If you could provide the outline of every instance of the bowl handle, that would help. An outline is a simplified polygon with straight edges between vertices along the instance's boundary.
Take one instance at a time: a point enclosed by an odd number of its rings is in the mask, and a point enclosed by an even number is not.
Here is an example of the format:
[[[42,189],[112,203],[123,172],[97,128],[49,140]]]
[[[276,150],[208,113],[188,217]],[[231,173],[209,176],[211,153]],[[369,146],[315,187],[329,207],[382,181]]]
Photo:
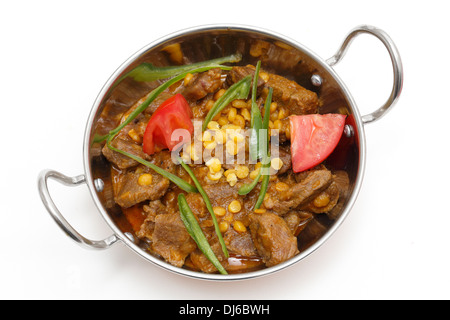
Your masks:
[[[64,185],[72,187],[84,184],[86,180],[84,175],[73,177],[68,177],[58,172],[51,170],[45,170],[40,173],[38,180],[38,185],[39,193],[43,203],[47,210],[58,225],[68,236],[76,242],[84,247],[92,249],[107,249],[120,240],[115,234],[103,240],[97,241],[87,239],[78,233],[67,221],[56,206],[50,195],[48,187],[48,180],[53,179]]]
[[[379,39],[385,46],[389,53],[392,62],[393,70],[393,89],[388,99],[383,106],[372,113],[361,117],[364,124],[373,122],[379,119],[387,113],[396,103],[401,93],[403,85],[403,68],[401,59],[398,51],[392,39],[382,30],[372,26],[364,25],[357,27],[350,32],[335,55],[326,61],[330,66],[334,66],[342,60],[351,42],[360,34],[369,34]]]

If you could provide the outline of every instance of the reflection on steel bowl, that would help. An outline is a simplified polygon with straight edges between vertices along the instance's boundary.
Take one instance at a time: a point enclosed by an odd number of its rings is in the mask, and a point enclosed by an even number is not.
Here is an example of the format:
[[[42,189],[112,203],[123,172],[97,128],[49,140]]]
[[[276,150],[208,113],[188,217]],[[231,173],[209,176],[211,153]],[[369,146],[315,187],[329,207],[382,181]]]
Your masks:
[[[365,160],[364,124],[380,119],[396,102],[402,89],[402,63],[392,40],[381,30],[368,26],[358,27],[351,31],[334,57],[324,61],[300,44],[283,36],[257,28],[240,26],[205,26],[178,32],[147,46],[134,55],[117,70],[103,88],[94,104],[86,129],[84,149],[85,174],[72,179],[52,170],[43,171],[39,178],[39,187],[42,200],[56,222],[76,242],[90,248],[105,249],[120,241],[146,259],[170,271],[197,278],[212,280],[231,280],[252,278],[272,273],[302,260],[326,241],[345,219],[356,199],[362,182]],[[341,59],[352,40],[362,32],[375,36],[387,47],[394,69],[394,85],[388,101],[372,114],[361,117],[351,95],[332,68]],[[71,186],[87,183],[99,211],[114,234],[105,240],[94,241],[81,236],[61,214],[51,199],[47,186],[49,177]]]

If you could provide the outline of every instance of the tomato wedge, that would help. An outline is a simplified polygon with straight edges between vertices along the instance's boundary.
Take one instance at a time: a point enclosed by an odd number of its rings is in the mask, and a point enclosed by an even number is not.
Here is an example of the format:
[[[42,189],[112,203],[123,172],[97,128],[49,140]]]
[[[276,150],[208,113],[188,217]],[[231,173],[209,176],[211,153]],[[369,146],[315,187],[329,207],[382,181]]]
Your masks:
[[[191,119],[193,115],[190,106],[184,97],[180,94],[177,94],[163,102],[153,114],[146,128],[143,139],[143,151],[148,154],[151,155],[163,149],[169,149],[170,151],[181,142],[190,140],[190,138],[194,131],[194,127]],[[183,129],[176,137],[172,137],[172,135],[176,129]]]
[[[343,132],[345,123],[346,116],[339,114],[315,114],[311,115],[306,115],[290,116],[291,147],[292,165],[294,172],[301,172],[311,168],[323,162],[333,151],[339,142]]]

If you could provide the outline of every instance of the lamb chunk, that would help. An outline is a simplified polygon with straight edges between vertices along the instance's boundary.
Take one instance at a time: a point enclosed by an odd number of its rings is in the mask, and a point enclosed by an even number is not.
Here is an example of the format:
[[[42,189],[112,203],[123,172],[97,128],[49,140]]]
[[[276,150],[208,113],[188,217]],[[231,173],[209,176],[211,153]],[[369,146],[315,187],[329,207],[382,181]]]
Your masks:
[[[144,166],[140,166],[136,170],[127,172],[119,175],[117,186],[117,195],[115,198],[116,203],[123,208],[127,208],[147,200],[156,200],[161,198],[165,194],[169,187],[170,181],[166,178],[158,174],[152,170]],[[143,186],[138,183],[139,178],[143,173],[148,173],[152,175],[152,183],[147,186]]]
[[[236,231],[232,228],[229,228],[224,235],[224,240],[226,245],[229,252],[237,255],[247,257],[251,257],[258,256],[258,253],[252,239],[250,231],[245,232],[241,233]]]
[[[206,97],[209,93],[213,93],[222,87],[222,70],[219,68],[215,68],[203,73],[194,75],[194,79],[183,89],[182,94],[186,99],[195,101]]]
[[[335,207],[338,202],[339,198],[339,189],[336,183],[333,181],[328,188],[327,188],[319,194],[309,203],[302,208],[302,209],[316,214],[329,212]]]
[[[237,196],[236,194],[236,190],[227,183],[225,182],[218,182],[220,183],[203,186],[204,189],[213,204],[216,204],[215,200],[216,201],[226,198],[233,198]]]
[[[190,258],[195,267],[206,273],[216,273],[218,270],[201,251],[198,249],[190,254]],[[225,257],[223,253],[222,248],[218,240],[210,244],[211,248],[218,259],[224,268],[226,269],[228,265],[227,259]]]
[[[205,202],[204,201],[202,196],[198,193],[188,193],[186,196],[186,200],[191,210],[196,217],[205,217],[208,213]]]
[[[213,184],[207,185],[203,185],[203,188],[207,194],[213,207],[216,206],[225,206],[233,200],[238,198],[235,188],[231,187],[228,182],[220,182]],[[188,193],[186,196],[186,200],[195,216],[202,218],[206,217],[210,215],[207,209],[204,201],[202,196],[198,193]]]
[[[313,218],[313,214],[310,213],[305,211],[291,211],[288,213],[283,217],[294,236],[298,236],[304,229],[307,225]]]
[[[236,66],[231,69],[228,76],[226,81],[228,85],[232,86],[231,85],[238,82],[244,78],[249,75],[251,75],[253,80],[255,73],[256,69],[253,65],[249,65],[247,66]],[[265,83],[265,81],[260,77],[258,77],[258,83],[257,85],[258,89],[263,87]]]
[[[264,202],[264,206],[282,216],[300,206],[304,205],[313,199],[330,185],[332,181],[332,175],[330,171],[324,168],[325,169],[320,169],[308,171],[303,176],[305,177],[298,183],[289,182],[290,188],[286,191],[280,192],[276,190],[274,182],[271,184],[267,193],[267,198]]]
[[[178,212],[175,213],[159,214],[155,216],[155,223],[152,238],[152,250],[161,256],[167,261],[173,265],[179,267],[183,267],[186,257],[194,251],[197,247],[195,241],[191,238],[182,221]]]
[[[250,224],[249,226],[254,243],[257,250],[267,267],[275,266],[293,257],[299,253],[297,246],[297,238],[292,233],[284,219],[271,212],[267,212],[260,214],[250,214]]]
[[[279,171],[276,173],[280,175],[285,173],[289,170],[291,169],[292,165],[291,154],[289,148],[290,147],[280,146],[279,149],[279,154],[276,156],[279,157],[281,159],[283,164]]]
[[[329,218],[333,220],[337,219],[342,212],[344,206],[348,198],[349,193],[349,189],[350,183],[348,174],[344,171],[335,171],[334,174],[334,181],[336,184],[339,191],[339,198],[337,204],[330,211],[326,213]]]
[[[301,182],[307,178],[313,171],[320,170],[328,170],[326,166],[324,164],[320,164],[308,170],[297,173],[296,172],[293,176],[296,182]]]
[[[289,109],[291,114],[296,115],[313,114],[318,112],[319,102],[317,94],[304,88],[295,82],[274,74],[269,74],[269,79],[266,86],[273,88],[273,100],[283,105]]]
[[[153,237],[153,233],[155,226],[155,219],[158,214],[163,214],[167,213],[167,209],[160,200],[151,201],[148,205],[143,205],[143,209],[147,216],[140,228],[141,229],[137,232],[137,236],[141,239],[146,238],[151,241]]]
[[[172,161],[171,152],[167,150],[163,150],[163,151],[158,152],[153,155],[148,157],[149,162],[150,162],[162,169],[163,169],[171,173],[175,174],[177,165]]]
[[[273,100],[288,108],[292,114],[298,115],[318,113],[319,101],[317,94],[301,86],[294,81],[286,79],[287,78],[274,74],[268,73],[268,79],[266,83],[260,76],[258,80],[258,90],[264,86],[273,88]],[[233,67],[227,78],[227,83],[230,85],[237,82],[246,76],[250,75],[254,76],[255,71],[255,67],[251,66],[239,67]]]
[[[102,151],[107,160],[113,164],[120,169],[126,169],[134,167],[138,165],[138,162],[126,156],[112,150],[105,145]],[[135,143],[129,139],[121,136],[117,136],[112,142],[112,146],[116,148],[124,151],[133,155],[146,159],[147,155],[143,151],[142,146]]]
[[[222,247],[220,243],[214,228],[211,220],[206,220],[211,222],[209,223],[204,223],[201,225],[208,225],[208,227],[202,227],[202,230],[206,237],[215,255],[225,269],[226,269],[228,265],[228,261],[223,252]],[[190,254],[190,259],[193,264],[195,268],[199,269],[203,272],[208,273],[214,273],[218,271],[217,269],[201,251],[198,249]]]
[[[247,217],[249,213],[253,211],[254,204],[259,193],[259,186],[255,187],[251,194],[247,195],[247,197],[243,198],[237,194],[237,190],[240,188],[240,184],[244,183],[248,183],[253,180],[249,179],[244,179],[239,182],[233,187],[227,182],[221,182],[204,186],[204,189],[208,196],[210,200],[213,207],[220,207],[227,208],[232,201],[237,200],[241,203],[242,207],[241,211],[233,214],[235,220],[239,220],[246,224]]]

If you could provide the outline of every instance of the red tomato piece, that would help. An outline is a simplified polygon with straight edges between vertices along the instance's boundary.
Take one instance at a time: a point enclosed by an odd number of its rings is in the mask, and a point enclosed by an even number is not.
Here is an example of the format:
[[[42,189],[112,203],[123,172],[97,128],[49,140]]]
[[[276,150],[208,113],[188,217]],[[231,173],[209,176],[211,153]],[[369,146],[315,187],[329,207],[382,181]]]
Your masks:
[[[192,111],[186,99],[180,94],[176,94],[176,95],[168,99],[161,104],[151,117],[144,134],[143,141],[143,151],[148,154],[151,155],[163,149],[169,149],[170,151],[182,141],[190,141],[192,135],[194,131],[194,127],[191,119],[192,117]],[[180,131],[173,138],[172,135],[176,129],[185,129]]]
[[[306,115],[290,116],[291,147],[292,165],[294,172],[301,172],[311,168],[323,162],[333,151],[339,142],[343,132],[345,123],[346,115],[336,114],[315,114],[311,115]]]

